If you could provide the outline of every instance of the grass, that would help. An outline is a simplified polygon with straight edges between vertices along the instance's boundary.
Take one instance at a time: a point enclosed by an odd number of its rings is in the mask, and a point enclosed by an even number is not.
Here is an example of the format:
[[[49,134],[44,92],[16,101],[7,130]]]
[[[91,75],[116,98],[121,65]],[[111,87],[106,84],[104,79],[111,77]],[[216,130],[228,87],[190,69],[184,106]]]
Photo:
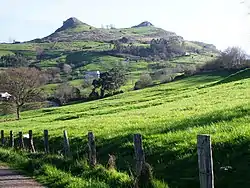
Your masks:
[[[228,73],[211,73],[198,75],[174,82],[153,87],[142,90],[125,93],[101,100],[57,108],[43,109],[35,111],[22,112],[22,121],[4,121],[12,116],[0,117],[0,128],[6,131],[13,130],[17,132],[21,130],[26,132],[31,128],[34,133],[36,147],[42,149],[42,134],[44,129],[49,129],[51,151],[58,152],[62,151],[62,130],[67,129],[69,136],[73,156],[86,156],[86,135],[89,130],[95,132],[98,155],[98,161],[103,165],[107,164],[108,154],[114,154],[117,158],[117,167],[120,172],[128,172],[134,169],[133,150],[133,133],[139,133],[143,134],[143,142],[147,161],[153,166],[154,177],[168,183],[169,187],[199,187],[196,146],[196,134],[212,134],[215,180],[215,187],[249,187],[249,180],[248,161],[250,141],[250,79],[248,78],[209,87],[200,87],[215,83],[227,77]],[[232,166],[230,171],[223,170],[225,166]],[[67,169],[63,171],[68,173]]]
[[[72,158],[64,158],[63,156],[53,155],[46,155],[43,153],[39,153],[31,154],[24,151],[8,150],[0,147],[0,160],[8,164],[12,167],[17,169],[22,170],[26,173],[31,176],[35,176],[37,180],[47,186],[52,187],[66,187],[71,188],[75,187],[94,188],[124,188],[133,187],[134,179],[127,174],[119,172],[114,169],[107,170],[104,166],[98,165],[94,168],[89,167],[86,160],[82,159],[73,160]],[[154,187],[159,188],[168,188],[168,185],[158,180],[153,180]]]
[[[66,32],[74,33],[85,32],[93,30],[91,29],[95,29],[95,28],[86,24],[82,24],[78,26],[73,28],[67,29]]]
[[[48,84],[42,87],[42,88],[45,92],[45,93],[49,94],[53,94],[54,93],[56,89],[59,84]]]
[[[224,79],[219,81],[219,82],[216,83],[218,84],[227,83],[237,81],[243,79],[245,79],[250,78],[250,68],[246,68],[248,69],[245,69],[230,75]]]
[[[131,185],[132,181],[128,175],[120,173],[114,170],[110,171],[106,170],[103,166],[99,166],[94,170],[88,167],[85,161],[80,161],[74,162],[70,159],[66,159],[62,157],[53,155],[45,155],[41,153],[31,154],[24,152],[18,152],[14,150],[8,150],[1,148],[0,151],[0,155],[1,161],[7,162],[12,167],[20,169],[26,171],[30,175],[35,175],[36,179],[40,182],[50,187],[66,187],[71,188],[75,187],[98,188],[110,188],[109,184],[115,184],[119,187],[125,187],[125,185]],[[64,168],[62,164],[66,165],[70,168],[71,172],[66,173]],[[98,180],[94,180],[91,176],[92,175],[97,178],[101,178],[103,182]],[[105,176],[102,175],[105,174]]]
[[[161,31],[161,29],[154,27],[150,26],[148,27],[143,27],[131,28],[123,29],[122,31],[126,33],[126,34],[131,36],[132,35],[143,35],[148,34],[146,35],[158,32],[160,29]]]
[[[216,59],[217,55],[215,54],[206,53],[204,54],[191,54],[190,56],[186,56],[175,58],[169,61],[172,63],[187,64],[203,64],[207,62],[209,62]]]
[[[0,50],[0,57],[3,56],[7,55],[11,55],[14,54],[10,51],[6,50]]]

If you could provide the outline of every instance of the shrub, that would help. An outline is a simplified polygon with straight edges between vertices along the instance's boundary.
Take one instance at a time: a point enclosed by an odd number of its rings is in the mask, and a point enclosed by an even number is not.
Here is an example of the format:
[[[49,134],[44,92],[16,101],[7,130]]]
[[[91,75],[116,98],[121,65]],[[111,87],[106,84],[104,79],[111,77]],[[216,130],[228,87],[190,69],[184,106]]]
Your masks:
[[[201,66],[200,69],[202,71],[210,71],[229,70],[238,70],[250,67],[250,63],[249,62],[246,58],[247,57],[245,52],[241,49],[237,47],[230,47],[221,53],[221,54],[218,58],[212,61],[210,61]]]
[[[201,72],[202,71],[211,71],[222,70],[226,67],[224,67],[221,59],[219,57],[218,59],[207,62],[199,68]]]
[[[11,114],[15,112],[15,108],[13,104],[13,103],[2,101],[4,102],[0,102],[0,116],[3,115]]]
[[[175,76],[173,75],[166,75],[161,77],[161,81],[159,82],[164,83],[168,83],[174,80]]]
[[[135,84],[134,89],[136,90],[144,88],[148,86],[152,85],[152,79],[150,75],[148,74],[143,74],[140,76],[140,80],[138,80]]]
[[[70,101],[77,100],[81,99],[81,94],[79,89],[70,85],[67,83],[63,83],[58,86],[54,95],[54,97],[58,99],[59,101],[60,99],[61,104],[65,104],[69,102]]]
[[[195,74],[197,70],[196,67],[197,66],[191,65],[187,67],[184,69],[184,75],[189,76],[191,76]]]

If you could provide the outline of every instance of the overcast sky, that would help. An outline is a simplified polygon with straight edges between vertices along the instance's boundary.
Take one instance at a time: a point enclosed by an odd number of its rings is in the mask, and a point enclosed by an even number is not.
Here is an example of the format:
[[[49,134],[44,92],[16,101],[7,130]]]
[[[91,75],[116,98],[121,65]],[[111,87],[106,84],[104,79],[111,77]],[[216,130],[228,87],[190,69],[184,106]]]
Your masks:
[[[129,27],[138,24],[143,21],[149,21],[156,26],[169,31],[173,31],[182,36],[187,40],[195,40],[215,44],[218,49],[224,49],[228,46],[240,46],[250,53],[250,23],[248,14],[250,3],[241,4],[241,0],[44,0],[40,1],[36,0],[1,0],[0,15],[0,22],[1,26],[0,33],[0,42],[8,42],[10,38],[22,41],[47,36],[61,26],[63,21],[70,17],[76,17],[80,20],[96,27],[101,27],[101,25],[113,24],[117,27]]]

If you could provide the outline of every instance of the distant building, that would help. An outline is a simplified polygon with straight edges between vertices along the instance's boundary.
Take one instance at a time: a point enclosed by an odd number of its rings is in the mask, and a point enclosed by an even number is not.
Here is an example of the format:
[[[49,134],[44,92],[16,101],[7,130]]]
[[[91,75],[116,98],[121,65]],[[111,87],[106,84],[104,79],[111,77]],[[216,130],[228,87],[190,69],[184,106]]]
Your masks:
[[[11,97],[12,96],[8,93],[7,92],[3,93],[0,92],[0,99],[3,100],[9,100]]]
[[[84,77],[84,79],[96,79],[100,78],[100,71],[86,71]]]

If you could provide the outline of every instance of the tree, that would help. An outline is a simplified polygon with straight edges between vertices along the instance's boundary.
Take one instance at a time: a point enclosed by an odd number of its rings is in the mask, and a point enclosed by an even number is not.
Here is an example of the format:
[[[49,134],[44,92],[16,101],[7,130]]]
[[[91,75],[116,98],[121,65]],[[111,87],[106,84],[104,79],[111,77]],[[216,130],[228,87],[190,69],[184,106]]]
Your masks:
[[[40,47],[36,47],[36,58],[37,60],[41,60],[43,57],[44,53],[44,49]]]
[[[16,55],[10,55],[2,56],[0,59],[0,67],[17,67],[28,66],[29,63],[27,59],[23,56],[19,54],[14,54]]]
[[[150,75],[148,74],[143,74],[140,76],[140,80],[138,80],[135,84],[134,89],[136,90],[144,88],[148,86],[152,85],[153,81],[152,83],[152,79]]]
[[[56,91],[54,95],[55,97],[55,98],[59,99],[61,104],[65,104],[71,100],[79,100],[81,98],[81,94],[79,89],[75,87],[74,87],[67,83],[63,83],[58,86]]]
[[[41,99],[41,91],[40,87],[44,82],[43,73],[40,71],[34,68],[26,68],[22,67],[20,68],[11,68],[7,69],[4,71],[0,72],[0,91],[9,92],[7,93],[11,94],[12,102],[14,103],[16,110],[16,117],[18,121],[20,118],[20,110],[25,103],[40,99]]]
[[[243,68],[246,62],[246,53],[239,47],[229,47],[224,51],[222,52],[221,56],[224,68],[231,70],[232,69],[238,69]]]
[[[66,74],[70,74],[72,72],[72,68],[69,64],[61,63],[58,65],[61,70],[62,71]]]
[[[50,67],[52,68],[47,68],[45,72],[47,75],[47,79],[48,83],[57,83],[62,81],[60,74],[60,68],[54,67]]]
[[[116,68],[112,68],[112,69],[106,72],[104,72],[100,74],[100,78],[98,79],[93,80],[93,81],[92,85],[94,86],[94,90],[98,88],[100,88],[101,92],[100,94],[103,99],[104,96],[106,91],[113,92],[121,87],[126,82],[126,78],[125,71],[121,70],[123,69]]]

